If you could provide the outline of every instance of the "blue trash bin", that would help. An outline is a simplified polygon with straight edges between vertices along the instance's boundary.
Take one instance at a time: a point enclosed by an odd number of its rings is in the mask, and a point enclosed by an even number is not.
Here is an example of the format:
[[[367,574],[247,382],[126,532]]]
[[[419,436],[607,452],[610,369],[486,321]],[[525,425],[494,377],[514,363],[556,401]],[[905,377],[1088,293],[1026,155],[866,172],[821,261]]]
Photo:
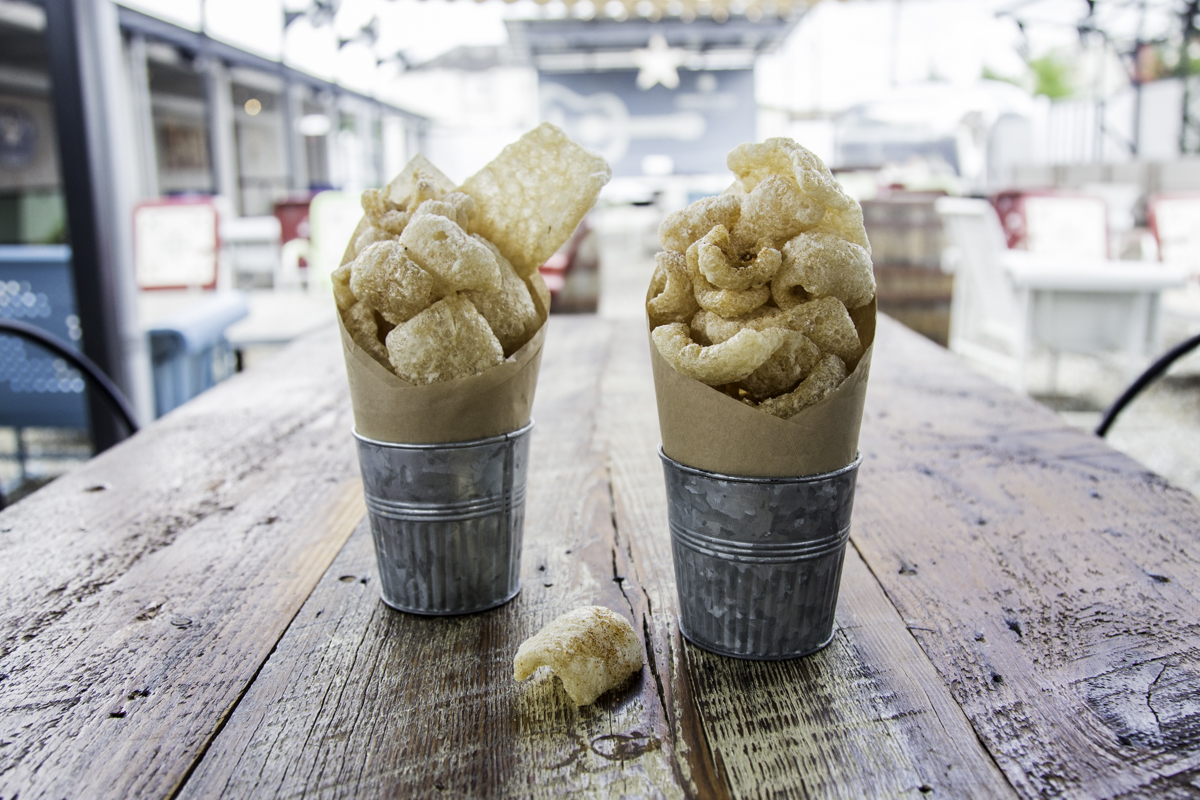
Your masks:
[[[161,416],[221,381],[234,372],[234,353],[224,333],[229,325],[247,316],[249,308],[245,296],[239,292],[221,292],[213,294],[157,323],[149,332],[156,410],[156,416]]]

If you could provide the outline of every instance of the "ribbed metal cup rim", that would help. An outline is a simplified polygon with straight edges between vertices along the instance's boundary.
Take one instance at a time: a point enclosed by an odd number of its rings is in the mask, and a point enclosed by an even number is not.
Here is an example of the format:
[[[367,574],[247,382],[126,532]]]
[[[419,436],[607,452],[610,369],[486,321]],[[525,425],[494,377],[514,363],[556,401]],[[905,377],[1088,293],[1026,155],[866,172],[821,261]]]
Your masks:
[[[352,429],[352,434],[356,439],[369,445],[386,448],[409,450],[434,450],[463,449],[500,442],[528,433],[535,424],[532,418],[526,425],[519,429],[510,432],[487,438],[458,442],[417,444],[413,443],[398,443],[375,440],[364,436]]]
[[[700,477],[738,483],[755,484],[792,484],[822,481],[837,477],[857,469],[861,465],[863,458],[861,452],[857,452],[854,461],[843,467],[829,472],[800,476],[773,477],[736,476],[699,469],[678,462],[666,455],[661,442],[658,448],[658,455],[664,462],[668,462],[680,470]]]

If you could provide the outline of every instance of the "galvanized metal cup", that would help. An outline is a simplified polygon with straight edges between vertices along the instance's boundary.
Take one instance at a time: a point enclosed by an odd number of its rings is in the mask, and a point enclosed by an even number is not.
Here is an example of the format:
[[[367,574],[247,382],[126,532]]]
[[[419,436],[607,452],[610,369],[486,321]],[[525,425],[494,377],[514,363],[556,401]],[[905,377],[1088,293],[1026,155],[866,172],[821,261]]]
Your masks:
[[[800,657],[821,649],[832,640],[835,609],[861,453],[850,465],[836,471],[803,477],[769,478],[729,476],[688,467],[665,456],[660,445],[659,453],[664,465],[673,556],[680,607],[680,630],[687,639],[707,651],[738,658],[772,660]]]
[[[520,430],[489,438],[449,444],[399,444],[370,440],[355,432],[368,512],[380,574],[382,599],[388,606],[410,613],[430,615],[458,615],[486,610],[509,602],[520,590],[519,569],[523,529],[530,423]]]

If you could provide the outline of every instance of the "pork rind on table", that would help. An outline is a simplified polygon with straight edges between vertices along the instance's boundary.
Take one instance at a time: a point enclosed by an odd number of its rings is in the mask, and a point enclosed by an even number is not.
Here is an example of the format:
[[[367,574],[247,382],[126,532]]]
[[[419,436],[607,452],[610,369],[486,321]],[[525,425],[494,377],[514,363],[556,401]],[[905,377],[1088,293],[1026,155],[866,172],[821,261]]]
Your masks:
[[[666,217],[658,232],[664,250],[658,254],[646,305],[654,343],[661,357],[677,372],[711,386],[760,410],[787,419],[827,397],[853,372],[866,347],[861,323],[871,310],[876,288],[860,205],[844,193],[825,165],[812,153],[789,139],[778,138],[734,148],[726,162],[738,178],[722,195],[704,199]]]
[[[641,642],[629,621],[603,606],[586,606],[563,614],[520,645],[514,660],[514,679],[522,682],[542,666],[548,667],[558,676],[571,700],[578,706],[590,705],[601,695],[624,682],[628,677],[642,668],[644,662]]]
[[[346,331],[355,343],[393,374],[417,386],[477,375],[518,352],[540,329],[549,311],[549,291],[536,269],[569,238],[612,174],[605,160],[582,149],[551,124],[543,124],[504,149],[498,157],[459,187],[418,154],[387,187],[362,193],[364,215],[332,280],[335,299]]]

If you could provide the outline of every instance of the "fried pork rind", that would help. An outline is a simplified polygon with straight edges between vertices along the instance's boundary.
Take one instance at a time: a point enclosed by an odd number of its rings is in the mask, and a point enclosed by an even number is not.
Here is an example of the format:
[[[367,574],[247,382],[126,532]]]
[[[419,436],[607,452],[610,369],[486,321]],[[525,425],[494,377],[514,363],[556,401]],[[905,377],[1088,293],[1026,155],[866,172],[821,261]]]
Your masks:
[[[723,194],[719,196],[704,198],[667,216],[661,224],[658,231],[660,242],[665,249],[684,254],[692,244],[707,234],[717,225],[722,225],[728,230],[732,229],[742,213],[740,196]]]
[[[603,159],[586,151],[550,123],[543,123],[503,150],[494,160],[465,182],[459,189],[475,199],[476,209],[468,230],[481,235],[493,243],[523,278],[533,273],[570,237],[611,176],[611,169]]]
[[[806,378],[792,391],[786,394],[764,400],[758,404],[758,408],[779,417],[786,419],[815,404],[833,392],[847,376],[847,367],[836,355],[828,355],[822,358],[810,375]]]
[[[343,311],[349,310],[358,300],[350,287],[351,271],[351,265],[347,263],[340,266],[331,273],[334,298],[338,308]]]
[[[432,199],[440,199],[455,189],[454,183],[422,155],[418,153],[389,184],[384,191],[387,199],[393,206],[411,212],[425,200]]]
[[[384,345],[379,324],[380,320],[375,311],[364,302],[356,302],[343,314],[343,321],[347,331],[357,345],[383,364],[389,364],[388,352]],[[386,329],[383,334],[387,333]]]
[[[686,255],[686,265],[696,301],[701,308],[715,312],[726,317],[735,317],[744,315],[763,305],[770,297],[770,288],[766,285],[742,290],[722,289],[712,284],[700,271],[699,260],[701,241],[697,241],[688,248]]]
[[[369,224],[369,220],[364,220],[365,224],[354,238],[349,255],[351,260],[372,244],[376,242],[383,241],[391,238],[388,232],[373,225]]]
[[[473,237],[490,250],[499,264],[500,280],[496,289],[484,291],[470,290],[463,291],[462,295],[471,301],[486,320],[502,347],[506,357],[521,348],[537,331],[542,321],[526,283],[518,277],[512,267],[493,245],[480,237]]]
[[[681,374],[714,386],[740,381],[762,366],[787,338],[787,331],[780,329],[769,329],[761,332],[747,328],[739,331],[728,339],[718,344],[703,346],[691,340],[688,324],[670,323],[653,329],[651,336],[660,353],[670,366]]]
[[[413,212],[413,216],[425,214],[430,214],[443,217],[455,222],[461,228],[466,229],[475,210],[475,202],[470,196],[460,192],[451,192],[439,200],[427,200],[421,203]]]
[[[772,297],[781,308],[790,308],[808,298],[837,297],[849,310],[865,305],[875,296],[876,286],[870,257],[862,247],[825,232],[814,231],[801,234],[788,242],[783,249],[783,266],[772,281]]]
[[[824,207],[825,211],[818,224],[819,229],[833,233],[862,247],[870,254],[870,247],[863,228],[861,207],[843,191],[826,166],[807,149],[786,138],[771,138],[760,144],[743,144],[732,150],[727,158],[727,165],[738,177],[740,187],[750,194],[760,182],[775,176],[791,175],[802,194]]]
[[[758,248],[757,254],[748,260],[741,259],[732,243],[728,232],[724,226],[718,225],[696,243],[698,271],[712,284],[719,289],[743,291],[749,289],[761,287],[773,278],[782,263],[780,252],[764,244]]]
[[[434,281],[432,277],[409,259],[400,244],[391,240],[374,243],[367,248],[349,265],[351,272],[349,286],[353,295],[376,310],[393,326],[407,321],[427,307],[432,299]]]
[[[741,216],[733,231],[733,237],[739,249],[748,251],[763,241],[777,247],[801,232],[813,228],[825,214],[825,207],[814,198],[803,194],[795,180],[788,176],[773,175],[759,182],[742,200]]]
[[[651,281],[650,294],[647,305],[652,327],[667,323],[688,321],[699,307],[696,300],[688,273],[686,259],[683,254],[672,251],[660,251],[656,256],[656,267]]]
[[[435,278],[434,290],[442,296],[465,289],[492,291],[499,288],[501,277],[500,264],[493,251],[478,239],[467,235],[456,223],[444,217],[432,214],[414,216],[398,241],[410,259]]]
[[[588,606],[563,614],[521,644],[514,659],[514,679],[522,682],[542,666],[549,667],[560,679],[570,699],[578,706],[589,705],[606,692],[619,685],[644,666],[641,643],[631,624],[623,617],[604,607]]]
[[[744,328],[761,331],[770,328],[788,328],[792,323],[780,309],[769,307],[762,307],[742,317],[726,318],[712,312],[701,310],[692,318],[691,329],[694,339],[699,342],[717,344],[727,340]]]
[[[504,361],[503,349],[486,320],[469,300],[460,294],[453,294],[437,302],[408,321],[394,328],[386,337],[387,355],[399,377],[413,384],[422,385],[475,375]]]
[[[862,343],[852,320],[844,305],[837,298],[830,297],[811,301],[794,307],[787,312],[789,328],[802,332],[818,346],[822,353],[835,355],[852,368],[863,354]]]
[[[812,341],[799,332],[787,331],[783,344],[757,369],[739,383],[739,387],[744,388],[753,399],[762,400],[791,390],[803,378],[812,372],[821,359],[821,351]]]

